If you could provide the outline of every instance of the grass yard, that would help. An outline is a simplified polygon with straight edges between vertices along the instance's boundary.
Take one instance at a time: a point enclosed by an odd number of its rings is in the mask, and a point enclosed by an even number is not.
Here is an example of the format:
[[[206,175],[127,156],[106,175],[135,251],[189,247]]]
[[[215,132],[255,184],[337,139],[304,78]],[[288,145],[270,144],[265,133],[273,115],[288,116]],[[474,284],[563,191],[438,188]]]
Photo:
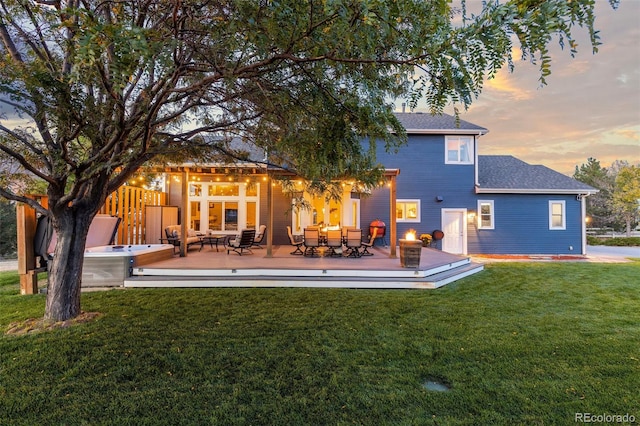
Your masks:
[[[630,415],[640,422],[640,262],[625,264],[563,263],[503,263],[488,265],[485,271],[435,291],[399,290],[291,289],[132,289],[82,294],[82,309],[104,314],[95,320],[63,329],[21,336],[0,335],[0,424],[5,425],[219,425],[342,425],[536,425],[575,424],[576,413]],[[0,273],[0,330],[5,331],[12,322],[43,315],[44,296],[19,296],[15,274]],[[449,385],[449,392],[429,391],[423,385],[428,379]]]

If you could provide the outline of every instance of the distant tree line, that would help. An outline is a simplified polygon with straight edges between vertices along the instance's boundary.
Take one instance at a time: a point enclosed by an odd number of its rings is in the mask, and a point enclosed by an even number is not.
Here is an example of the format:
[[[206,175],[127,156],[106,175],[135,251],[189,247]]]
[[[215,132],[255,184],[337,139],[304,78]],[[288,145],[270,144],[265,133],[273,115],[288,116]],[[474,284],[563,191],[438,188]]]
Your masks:
[[[626,161],[616,160],[609,168],[603,167],[597,159],[589,157],[586,163],[575,167],[574,178],[599,190],[599,192],[587,198],[587,216],[590,220],[589,226],[595,228],[611,228],[619,232],[624,231],[629,237],[633,228],[637,228],[640,218],[640,165],[631,165]]]

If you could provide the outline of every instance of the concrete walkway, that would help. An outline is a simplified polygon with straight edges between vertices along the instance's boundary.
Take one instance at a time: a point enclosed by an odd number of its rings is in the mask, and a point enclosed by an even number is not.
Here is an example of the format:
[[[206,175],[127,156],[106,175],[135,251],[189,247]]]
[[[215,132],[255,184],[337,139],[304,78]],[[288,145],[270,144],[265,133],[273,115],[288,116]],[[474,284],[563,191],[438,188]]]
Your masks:
[[[595,262],[615,262],[624,261],[630,258],[640,258],[640,247],[624,247],[602,246],[587,246],[587,258]]]
[[[630,262],[629,258],[635,258],[640,259],[640,247],[620,247],[598,246],[587,246],[587,252],[586,256],[574,255],[568,256],[539,255],[535,256],[519,255],[506,255],[502,256],[498,255],[472,255],[470,256],[474,262],[484,263],[516,261],[520,262],[553,261],[593,262],[594,263],[623,263]]]
[[[18,261],[16,260],[0,260],[0,272],[3,271],[17,271],[18,267]]]

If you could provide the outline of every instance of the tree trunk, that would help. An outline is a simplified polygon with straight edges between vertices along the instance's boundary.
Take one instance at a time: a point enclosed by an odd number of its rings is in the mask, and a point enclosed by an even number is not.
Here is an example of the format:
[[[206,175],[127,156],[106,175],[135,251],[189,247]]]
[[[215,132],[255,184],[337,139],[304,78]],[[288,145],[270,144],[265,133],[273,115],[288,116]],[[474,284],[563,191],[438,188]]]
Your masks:
[[[56,321],[63,321],[77,317],[80,313],[80,301],[81,285],[85,246],[89,228],[95,213],[87,211],[82,211],[69,207],[66,211],[54,218],[53,224],[57,235],[57,242],[49,269],[47,295],[44,318]]]

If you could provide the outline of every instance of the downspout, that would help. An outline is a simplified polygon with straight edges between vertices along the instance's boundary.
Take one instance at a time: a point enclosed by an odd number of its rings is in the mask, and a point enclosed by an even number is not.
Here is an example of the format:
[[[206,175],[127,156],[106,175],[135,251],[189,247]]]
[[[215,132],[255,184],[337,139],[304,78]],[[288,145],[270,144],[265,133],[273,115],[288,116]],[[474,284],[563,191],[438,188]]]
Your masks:
[[[586,254],[587,239],[586,230],[586,198],[590,194],[580,194],[581,208],[581,224],[582,244],[581,253],[584,257]]]
[[[482,135],[483,137],[483,133],[480,131],[478,135],[474,137],[474,178],[475,188],[479,187],[478,163],[478,156],[479,158],[478,151],[478,140]]]

